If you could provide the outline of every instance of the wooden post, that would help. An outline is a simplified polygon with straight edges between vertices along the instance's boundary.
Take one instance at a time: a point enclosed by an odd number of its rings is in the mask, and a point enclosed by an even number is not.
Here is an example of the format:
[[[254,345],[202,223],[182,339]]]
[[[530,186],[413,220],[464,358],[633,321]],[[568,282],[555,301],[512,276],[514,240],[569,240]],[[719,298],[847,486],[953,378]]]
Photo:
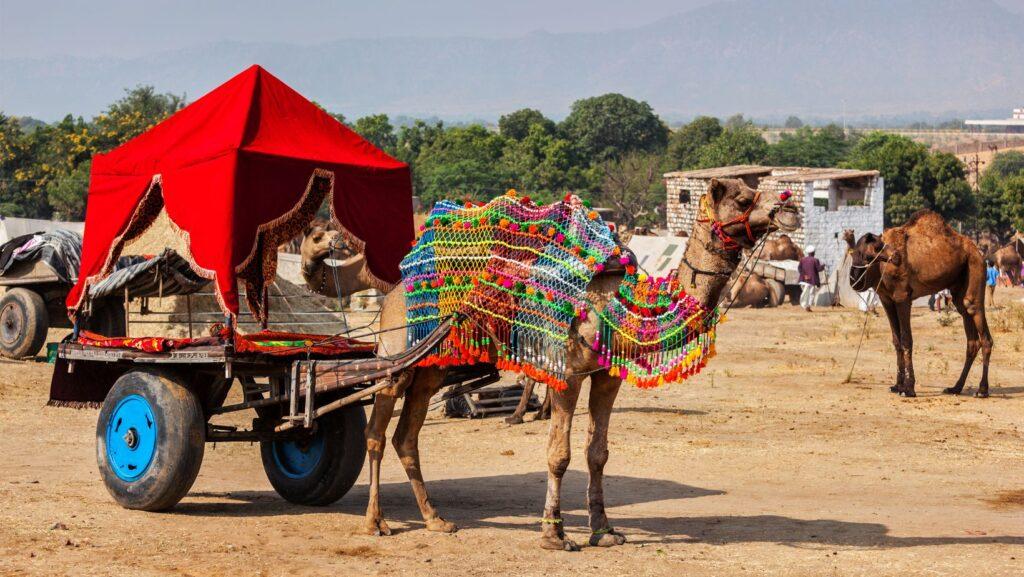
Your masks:
[[[193,337],[193,318],[192,311],[191,294],[186,294],[187,324],[188,322],[188,336],[191,340]]]
[[[130,304],[129,291],[127,287],[125,287],[124,292],[124,304],[125,326],[125,336],[126,338],[130,336]],[[110,335],[104,335],[107,336],[112,336]]]

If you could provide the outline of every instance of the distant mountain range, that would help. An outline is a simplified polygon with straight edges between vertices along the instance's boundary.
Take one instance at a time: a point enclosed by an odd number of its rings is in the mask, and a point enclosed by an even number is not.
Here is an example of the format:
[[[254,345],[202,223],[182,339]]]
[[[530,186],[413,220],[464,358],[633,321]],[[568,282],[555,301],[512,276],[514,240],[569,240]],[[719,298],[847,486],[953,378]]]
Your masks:
[[[346,39],[311,46],[269,43],[220,43],[148,55],[89,59],[72,56],[36,59],[0,59],[0,111],[52,120],[69,113],[91,116],[122,95],[122,89],[144,83],[194,99],[254,62],[262,65],[307,96],[351,118],[377,112],[450,118],[490,118],[529,105],[557,118],[565,115],[574,100],[613,91],[648,101],[663,118],[684,118],[698,114],[727,115],[738,112],[763,119],[795,114],[805,117],[856,118],[909,115],[944,116],[989,113],[1008,114],[1011,107],[1024,105],[1024,15],[1010,12],[990,0],[740,0],[713,4],[638,28],[587,34],[536,33],[512,39],[460,38],[408,38]]]

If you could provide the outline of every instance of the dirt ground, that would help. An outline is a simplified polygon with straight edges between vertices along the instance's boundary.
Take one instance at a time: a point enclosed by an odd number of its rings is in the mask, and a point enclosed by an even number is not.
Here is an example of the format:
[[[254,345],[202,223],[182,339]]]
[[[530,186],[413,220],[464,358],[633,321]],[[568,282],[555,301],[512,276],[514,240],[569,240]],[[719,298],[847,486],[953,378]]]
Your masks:
[[[429,487],[442,514],[462,527],[455,535],[425,532],[400,465],[391,450],[384,461],[383,504],[396,535],[380,538],[360,535],[367,495],[366,474],[349,494],[330,508],[311,509],[290,505],[275,495],[262,471],[257,448],[246,444],[210,445],[193,491],[170,513],[151,514],[120,509],[104,491],[95,465],[95,411],[44,407],[51,366],[41,362],[0,362],[0,575],[555,575],[787,575],[792,576],[1023,575],[1024,558],[1024,305],[989,312],[996,340],[990,399],[942,396],[960,371],[964,346],[960,320],[919,309],[914,313],[918,399],[901,399],[889,393],[894,359],[885,318],[871,318],[857,368],[847,381],[864,317],[853,310],[822,310],[809,314],[796,308],[733,311],[720,330],[719,355],[697,379],[651,392],[624,387],[613,417],[606,494],[612,523],[629,537],[626,545],[611,549],[585,548],[579,553],[545,552],[536,547],[546,478],[545,422],[509,427],[501,419],[452,420],[431,416],[420,445]],[[575,421],[573,461],[564,492],[565,521],[571,537],[586,542],[584,437],[587,415],[583,409]],[[1024,300],[1024,291],[999,290],[1000,303]],[[973,394],[981,368],[976,366],[967,391]]]

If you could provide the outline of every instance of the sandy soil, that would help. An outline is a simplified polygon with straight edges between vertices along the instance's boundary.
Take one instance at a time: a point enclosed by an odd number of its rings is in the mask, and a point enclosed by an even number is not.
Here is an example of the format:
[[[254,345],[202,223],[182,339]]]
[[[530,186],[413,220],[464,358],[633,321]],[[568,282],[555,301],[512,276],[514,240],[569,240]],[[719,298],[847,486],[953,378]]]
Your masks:
[[[628,544],[611,550],[587,548],[578,553],[545,552],[536,546],[545,482],[545,424],[537,421],[511,428],[498,419],[468,421],[431,418],[420,441],[428,485],[442,513],[462,527],[454,536],[425,532],[394,452],[385,459],[383,500],[396,535],[380,539],[359,534],[367,495],[365,478],[340,502],[323,510],[291,506],[276,496],[263,474],[256,448],[245,443],[210,446],[194,489],[172,513],[152,514],[123,510],[113,503],[100,482],[94,459],[95,410],[44,408],[51,367],[39,362],[0,362],[0,575],[555,575],[902,575],[1023,575],[1024,569],[1024,332],[1021,309],[993,311],[997,345],[992,364],[992,399],[940,395],[954,380],[962,364],[963,340],[958,319],[945,327],[927,310],[914,312],[919,398],[902,399],[889,394],[893,360],[885,318],[872,318],[853,379],[846,382],[864,317],[852,310],[805,312],[787,306],[779,310],[735,310],[720,331],[720,356],[692,383],[648,392],[624,387],[613,420],[606,492],[613,524],[628,536]],[[580,541],[586,541],[585,468],[581,455],[587,416],[582,410],[576,421],[573,462],[564,495],[567,531]],[[980,370],[976,368],[969,385],[972,393]]]

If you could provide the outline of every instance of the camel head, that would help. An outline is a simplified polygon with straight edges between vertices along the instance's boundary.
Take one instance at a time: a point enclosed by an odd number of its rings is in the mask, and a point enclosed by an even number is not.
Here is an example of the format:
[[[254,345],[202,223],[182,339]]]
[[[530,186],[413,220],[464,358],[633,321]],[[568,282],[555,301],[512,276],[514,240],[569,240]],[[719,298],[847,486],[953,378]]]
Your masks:
[[[343,242],[338,231],[329,229],[325,226],[319,225],[314,225],[307,228],[304,232],[304,236],[300,249],[300,254],[304,265],[313,265],[318,264],[326,258],[346,259],[357,254]]]
[[[743,248],[750,249],[764,236],[778,230],[793,231],[801,225],[801,219],[792,198],[782,199],[766,194],[760,194],[739,179],[723,179],[711,178],[706,195],[708,209],[711,217],[721,228],[722,233]]]
[[[898,266],[900,260],[896,251],[885,243],[881,237],[872,233],[866,233],[851,246],[850,253],[851,260],[850,279],[850,284],[853,289],[860,292],[877,287],[882,274],[882,264],[887,262]],[[848,237],[846,242],[852,243]],[[851,231],[849,237],[853,236]]]
[[[844,229],[843,234],[843,238],[847,244],[850,251],[854,250],[856,245],[855,233],[853,229]]]

